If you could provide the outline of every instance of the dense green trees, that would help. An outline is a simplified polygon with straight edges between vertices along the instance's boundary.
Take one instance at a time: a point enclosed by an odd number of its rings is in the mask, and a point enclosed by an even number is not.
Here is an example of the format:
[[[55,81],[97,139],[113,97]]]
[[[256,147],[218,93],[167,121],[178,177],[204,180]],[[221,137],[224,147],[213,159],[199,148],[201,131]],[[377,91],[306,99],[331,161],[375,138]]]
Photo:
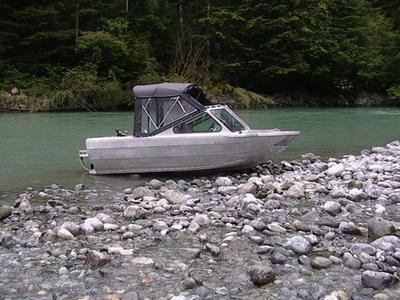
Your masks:
[[[380,89],[379,77],[382,76],[382,66],[385,62],[385,52],[391,47],[395,38],[390,29],[390,25],[377,9],[372,8],[366,0],[339,1],[335,0],[321,1],[278,0],[265,2],[249,0],[235,11],[235,18],[217,12],[213,28],[218,28],[215,36],[222,35],[219,42],[229,44],[232,51],[229,58],[231,78],[234,83],[261,91],[270,90],[272,86],[280,90],[289,88],[314,89],[329,91],[338,91],[362,88]],[[234,27],[235,39],[228,40],[228,36],[223,34],[226,26],[221,20],[223,17],[225,22],[230,21],[230,26]]]
[[[58,0],[17,1],[3,0],[0,5],[3,14],[0,20],[0,87],[4,89],[13,86],[22,89],[44,107],[70,108],[82,103],[92,105],[100,109],[113,109],[130,105],[132,85],[172,80],[200,82],[207,87],[232,86],[244,88],[261,93],[289,91],[305,91],[323,94],[353,93],[363,90],[388,93],[395,101],[400,98],[400,19],[400,7],[398,1],[362,0],[244,0],[214,1],[184,0],[121,0],[117,1],[77,0],[72,1]],[[2,101],[14,101],[2,95]]]

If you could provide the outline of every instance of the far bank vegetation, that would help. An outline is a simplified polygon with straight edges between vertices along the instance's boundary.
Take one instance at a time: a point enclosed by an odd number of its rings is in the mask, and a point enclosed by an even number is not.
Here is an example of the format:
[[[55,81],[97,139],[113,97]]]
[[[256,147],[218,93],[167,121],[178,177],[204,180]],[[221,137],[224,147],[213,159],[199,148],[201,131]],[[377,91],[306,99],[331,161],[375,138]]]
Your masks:
[[[102,110],[121,110],[132,109],[132,89],[133,85],[166,82],[195,82],[201,84],[213,101],[228,103],[235,108],[261,108],[279,106],[400,105],[400,5],[398,1],[358,0],[343,1],[291,0],[202,1],[162,0],[145,1],[53,0],[42,2],[22,2],[6,0],[0,3],[1,11],[5,12],[0,23],[0,110],[38,111],[91,109]]]

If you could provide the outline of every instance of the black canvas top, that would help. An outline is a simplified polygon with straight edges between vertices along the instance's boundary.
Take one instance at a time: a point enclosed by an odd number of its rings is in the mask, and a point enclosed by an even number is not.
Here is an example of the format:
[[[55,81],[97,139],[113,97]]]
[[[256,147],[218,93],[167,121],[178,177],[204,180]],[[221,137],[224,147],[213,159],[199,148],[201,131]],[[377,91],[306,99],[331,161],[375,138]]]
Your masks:
[[[146,85],[139,85],[134,87],[133,92],[135,96],[135,105],[134,135],[137,137],[149,136],[157,134],[183,121],[204,111],[206,105],[211,105],[211,102],[205,97],[205,93],[198,84],[188,83],[169,83],[165,83]],[[176,108],[181,111],[177,114]]]
[[[133,88],[134,95],[138,98],[143,98],[164,97],[171,97],[180,95],[184,92],[188,90],[189,87],[200,88],[197,84],[187,83],[171,83],[167,82],[165,83],[146,85],[138,85]]]

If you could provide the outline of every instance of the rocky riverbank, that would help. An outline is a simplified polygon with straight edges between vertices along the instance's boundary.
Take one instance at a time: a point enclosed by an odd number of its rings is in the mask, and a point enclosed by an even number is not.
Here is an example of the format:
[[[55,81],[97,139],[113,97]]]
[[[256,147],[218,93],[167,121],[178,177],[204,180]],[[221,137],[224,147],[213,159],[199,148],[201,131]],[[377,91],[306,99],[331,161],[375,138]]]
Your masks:
[[[93,190],[78,184],[72,189],[66,189],[54,184],[39,191],[30,188],[0,207],[0,299],[174,299],[323,299],[328,300],[399,299],[400,244],[400,142],[394,142],[384,147],[375,147],[356,156],[351,155],[324,161],[313,154],[306,154],[299,160],[277,164],[271,162],[253,169],[247,173],[233,173],[210,177],[197,177],[190,181],[173,179],[162,182],[156,179],[119,191],[108,192]]]

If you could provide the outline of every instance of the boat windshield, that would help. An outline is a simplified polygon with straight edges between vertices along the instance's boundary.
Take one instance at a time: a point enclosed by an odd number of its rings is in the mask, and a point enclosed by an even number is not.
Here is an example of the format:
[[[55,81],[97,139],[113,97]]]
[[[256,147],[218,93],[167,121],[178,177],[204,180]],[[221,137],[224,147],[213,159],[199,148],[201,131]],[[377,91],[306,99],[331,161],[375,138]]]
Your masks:
[[[242,125],[240,121],[234,117],[231,113],[224,109],[215,109],[210,111],[213,115],[219,119],[229,130],[233,132],[245,130],[246,128]]]
[[[173,131],[176,133],[192,133],[213,132],[217,132],[222,130],[221,126],[217,123],[218,122],[209,115],[205,113],[200,114],[200,115],[193,118],[179,125],[174,127]]]

